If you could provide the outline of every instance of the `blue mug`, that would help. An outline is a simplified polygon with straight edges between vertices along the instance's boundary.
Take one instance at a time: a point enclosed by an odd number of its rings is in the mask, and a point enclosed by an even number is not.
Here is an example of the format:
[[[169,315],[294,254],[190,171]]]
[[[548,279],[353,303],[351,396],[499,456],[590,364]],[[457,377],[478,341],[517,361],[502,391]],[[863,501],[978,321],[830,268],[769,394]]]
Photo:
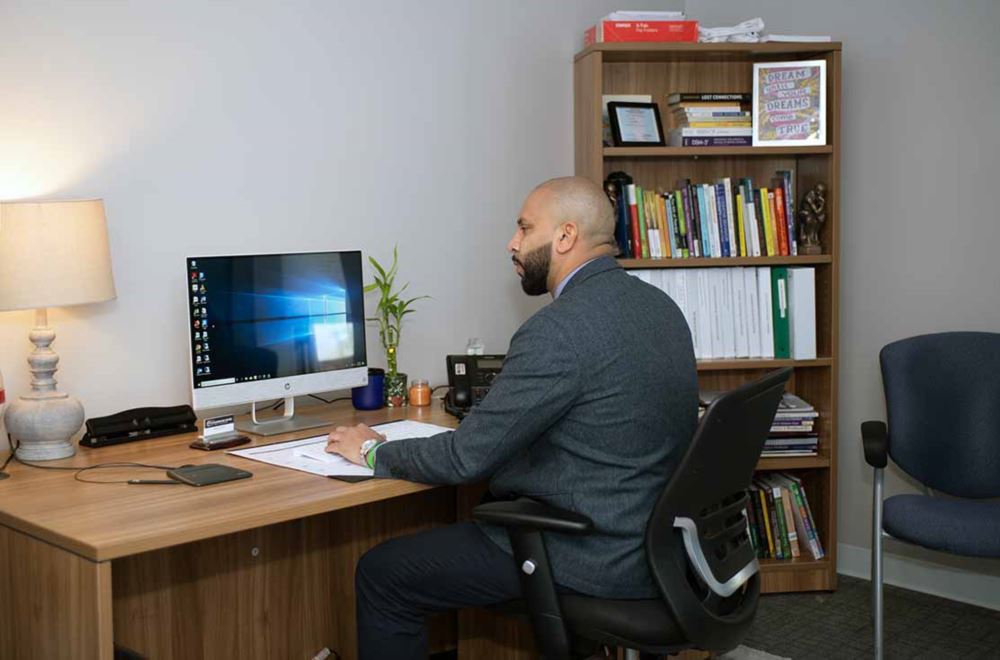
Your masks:
[[[374,410],[383,407],[384,399],[384,383],[385,373],[383,369],[377,368],[368,368],[368,384],[364,386],[352,388],[352,403],[355,409],[360,410]]]

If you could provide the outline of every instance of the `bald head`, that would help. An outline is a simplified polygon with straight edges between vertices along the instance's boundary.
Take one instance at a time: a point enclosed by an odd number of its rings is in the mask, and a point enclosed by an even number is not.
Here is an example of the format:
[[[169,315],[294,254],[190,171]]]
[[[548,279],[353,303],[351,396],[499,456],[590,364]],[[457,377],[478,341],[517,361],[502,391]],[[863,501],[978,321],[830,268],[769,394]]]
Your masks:
[[[604,190],[594,182],[582,177],[562,177],[548,180],[536,187],[531,195],[540,194],[547,209],[557,223],[572,222],[576,224],[581,242],[587,248],[614,245],[615,216],[614,211]]]
[[[524,202],[517,220],[517,228],[507,247],[525,292],[534,295],[555,291],[558,284],[583,264],[602,256],[613,256],[617,251],[614,240],[615,219],[613,209],[604,191],[594,183],[581,177],[567,177],[549,180],[535,188]]]

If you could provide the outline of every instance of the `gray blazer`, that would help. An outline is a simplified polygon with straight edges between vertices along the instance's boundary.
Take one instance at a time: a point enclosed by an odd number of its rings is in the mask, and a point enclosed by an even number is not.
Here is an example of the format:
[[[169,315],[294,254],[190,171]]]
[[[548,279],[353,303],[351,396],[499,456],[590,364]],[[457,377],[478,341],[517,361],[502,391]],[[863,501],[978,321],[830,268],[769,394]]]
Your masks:
[[[656,595],[643,549],[645,528],[654,505],[692,438],[697,419],[697,379],[693,345],[687,324],[677,305],[661,291],[627,274],[611,257],[593,260],[573,276],[557,299],[527,320],[513,336],[502,370],[487,397],[464,419],[457,431],[385,444],[377,452],[376,475],[437,484],[459,484],[490,479],[490,493],[501,498],[526,496],[584,514],[593,520],[596,533],[581,537],[546,532],[545,539],[556,582],[577,591],[607,598],[636,598]],[[484,532],[510,553],[505,530],[483,524]]]

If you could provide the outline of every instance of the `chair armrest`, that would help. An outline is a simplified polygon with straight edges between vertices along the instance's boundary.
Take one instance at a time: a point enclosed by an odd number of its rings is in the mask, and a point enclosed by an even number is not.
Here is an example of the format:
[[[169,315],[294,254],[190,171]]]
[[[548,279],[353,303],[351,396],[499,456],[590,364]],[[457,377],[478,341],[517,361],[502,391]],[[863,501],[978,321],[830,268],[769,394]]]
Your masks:
[[[888,434],[886,424],[881,421],[868,421],[861,424],[862,439],[865,459],[868,464],[877,469],[886,467],[888,458]]]
[[[536,641],[543,658],[554,660],[570,659],[571,644],[569,632],[562,617],[561,607],[542,532],[549,531],[584,535],[592,530],[593,522],[585,516],[525,498],[514,501],[504,501],[481,504],[473,509],[474,520],[505,526],[510,540],[515,562],[518,567],[523,596]]]
[[[589,518],[578,513],[558,508],[527,498],[521,498],[515,501],[501,501],[479,505],[473,509],[474,520],[510,527],[518,527],[572,534],[586,534],[592,532],[593,524]]]

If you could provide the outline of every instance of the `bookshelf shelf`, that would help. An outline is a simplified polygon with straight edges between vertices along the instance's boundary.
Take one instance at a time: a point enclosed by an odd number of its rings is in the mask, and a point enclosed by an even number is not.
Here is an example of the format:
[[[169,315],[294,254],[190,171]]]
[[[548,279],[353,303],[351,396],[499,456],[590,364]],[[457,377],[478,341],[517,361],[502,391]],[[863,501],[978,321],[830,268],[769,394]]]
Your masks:
[[[736,359],[727,359],[697,360],[697,371],[719,371],[742,370],[776,369],[789,366],[798,368],[819,367],[828,367],[833,365],[833,358],[820,358],[808,360],[740,358]]]
[[[633,147],[603,147],[603,153],[606,158],[652,158],[675,157],[727,156],[789,156],[827,154],[833,154],[833,147],[828,145],[809,147]]]
[[[839,372],[839,280],[840,188],[839,184],[842,47],[839,42],[824,43],[705,44],[685,43],[608,43],[592,45],[574,56],[574,109],[575,173],[601,184],[612,171],[625,171],[646,190],[673,190],[679,180],[713,182],[725,177],[747,177],[754,181],[769,181],[779,169],[791,171],[797,198],[820,181],[827,186],[826,222],[819,235],[825,254],[793,256],[667,259],[618,259],[624,269],[641,269],[800,266],[815,267],[816,335],[818,360],[761,359],[698,360],[698,385],[705,390],[732,389],[775,368],[791,366],[794,370],[787,389],[809,402],[818,410],[819,456],[760,458],[758,471],[789,471],[802,480],[826,556],[823,560],[761,560],[762,588],[765,592],[832,590],[836,588],[837,514],[837,396]],[[602,140],[602,96],[608,94],[649,94],[660,104],[664,130],[669,130],[670,113],[666,108],[666,94],[681,92],[746,92],[752,90],[753,62],[821,59],[827,62],[827,145],[808,147],[606,147]]]
[[[821,456],[789,457],[769,457],[761,458],[757,465],[757,469],[764,471],[809,469],[824,468],[828,468],[831,463],[829,457]]]
[[[827,556],[819,560],[799,557],[787,560],[765,559],[758,559],[762,572],[767,572],[791,570],[795,570],[803,568],[826,569],[830,567],[830,562]]]
[[[599,52],[604,62],[655,62],[659,61],[676,62],[712,60],[735,61],[753,61],[788,57],[792,59],[808,59],[824,57],[840,51],[842,47],[841,42],[811,43],[724,43],[709,44],[677,42],[673,43],[600,43],[589,46],[575,56],[574,61],[578,61]]]
[[[675,259],[619,259],[619,264],[628,269],[684,268],[701,267],[767,266],[777,266],[781,265],[798,266],[825,264],[830,264],[833,260],[831,255],[800,255],[798,256],[745,257],[697,258]]]

